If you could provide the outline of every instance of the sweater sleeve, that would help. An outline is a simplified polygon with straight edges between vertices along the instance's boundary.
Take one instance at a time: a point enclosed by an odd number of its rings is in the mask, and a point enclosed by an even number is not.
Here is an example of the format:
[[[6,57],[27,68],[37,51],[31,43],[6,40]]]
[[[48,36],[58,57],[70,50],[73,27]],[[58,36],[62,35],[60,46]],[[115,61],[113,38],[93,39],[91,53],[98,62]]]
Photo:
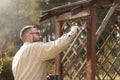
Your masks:
[[[76,34],[76,32],[72,31],[68,32],[70,33],[65,34],[59,38],[57,40],[45,43],[40,43],[38,42],[34,44],[34,49],[32,49],[36,52],[34,53],[38,55],[37,56],[39,59],[45,61],[43,60],[48,60],[54,58],[55,58],[56,55],[61,52],[69,46],[69,45],[73,40]]]
[[[65,34],[56,40],[51,42],[45,43],[43,45],[42,53],[41,54],[41,58],[42,60],[46,60],[50,59],[55,58],[56,55],[66,49],[73,40],[75,36],[75,33],[72,31],[71,31],[67,34]]]

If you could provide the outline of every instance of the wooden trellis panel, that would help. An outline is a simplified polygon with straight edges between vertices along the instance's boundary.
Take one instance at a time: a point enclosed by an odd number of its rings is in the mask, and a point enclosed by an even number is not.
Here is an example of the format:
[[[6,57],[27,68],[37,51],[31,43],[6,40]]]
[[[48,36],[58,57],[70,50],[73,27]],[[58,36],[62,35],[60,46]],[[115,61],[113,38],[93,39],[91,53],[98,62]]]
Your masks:
[[[120,78],[120,50],[119,52],[120,46],[120,26],[115,24],[114,21],[111,25],[111,23],[106,24],[106,26],[103,30],[102,28],[102,34],[98,36],[100,37],[98,39],[97,35],[96,35],[97,39],[96,44],[97,49],[96,53],[97,57],[97,65],[95,79],[98,80],[119,80]],[[63,51],[63,56],[61,60],[62,68],[62,80],[86,80],[86,64],[87,46],[87,27],[86,22],[87,24],[87,15],[85,18],[85,16],[80,18],[69,20],[64,20],[61,26],[62,27],[61,29],[62,33],[65,33],[66,26],[68,28],[73,25],[77,25],[79,26],[81,30],[80,31],[77,35],[72,43],[67,50]],[[96,34],[100,34],[99,33],[99,30],[96,30]],[[98,29],[100,29],[99,27]]]
[[[113,24],[114,25],[110,25],[110,26],[105,28],[104,33],[102,34],[97,42],[96,47],[97,45],[97,72],[96,76],[97,80],[119,80],[120,78],[120,35],[119,37],[120,32],[120,28],[119,28],[120,26],[117,26]]]
[[[78,25],[80,28],[81,29],[77,35],[72,43],[69,47],[68,49],[63,52],[64,55],[61,61],[63,69],[62,76],[62,80],[68,80],[79,79],[77,80],[85,79],[85,71],[86,55],[87,52],[86,47],[86,43],[85,45],[86,41],[86,33],[87,29],[86,22],[87,17],[83,17],[83,18],[73,20],[65,21],[64,22],[62,26],[62,27],[62,31],[66,31],[68,30],[63,30],[63,29],[67,29],[63,27],[67,27],[69,29],[70,26],[74,25]]]
[[[61,56],[61,54],[56,57],[56,74],[60,75],[59,76],[59,80],[105,80],[120,80],[120,21],[119,23],[120,20],[117,20],[117,17],[120,16],[120,10],[116,10],[116,8],[120,9],[118,6],[120,4],[120,0],[94,0],[85,0],[88,2],[84,4],[79,3],[81,4],[77,4],[73,6],[73,5],[66,7],[59,8],[48,11],[48,14],[45,14],[48,16],[43,16],[42,19],[43,20],[52,16],[55,16],[56,19],[55,20],[56,29],[55,30],[56,34],[56,38],[60,37],[63,34],[69,31],[69,30],[72,25],[76,25],[80,27],[80,30],[76,36],[74,40],[70,45],[69,48],[64,51],[63,52]],[[92,29],[89,31],[90,28],[95,28],[94,19],[98,19],[95,22],[96,23],[97,21],[96,27],[96,33],[94,34],[93,35],[96,36],[95,47],[92,53],[92,50],[88,49],[88,43],[92,44],[93,42],[92,39],[94,38],[95,40],[95,37],[91,38],[88,34],[89,33],[91,34],[93,32],[91,32],[90,32]],[[97,8],[96,12],[100,12],[99,11],[100,8],[103,12],[107,10],[109,11],[104,15],[100,16],[100,20],[98,14],[97,16],[92,14],[89,9],[91,9],[91,7]],[[92,66],[90,63],[90,72],[88,72],[89,62],[91,63],[93,59],[91,58],[95,58],[97,59],[96,61],[95,65],[93,60]],[[90,21],[90,17],[93,21],[89,22]],[[95,56],[94,51],[96,51],[96,55]],[[93,65],[94,69],[91,68]],[[98,1],[102,1],[101,3]],[[89,41],[89,37],[90,39],[91,41]],[[91,51],[89,53],[88,50]],[[94,44],[91,46],[93,47]],[[90,23],[89,24],[89,25],[86,24]],[[91,27],[93,25],[94,27]],[[92,74],[87,74],[90,73]],[[95,67],[96,65],[96,69]]]
[[[120,28],[118,26],[112,25],[111,24],[112,28],[113,29],[109,30],[109,27],[105,28],[105,31],[103,32],[107,32],[101,35],[99,40],[98,40],[96,45],[97,47],[97,69],[96,80],[116,80],[120,79],[120,49],[119,51],[120,47]],[[63,80],[85,80],[85,73],[86,55],[87,51],[86,50],[86,30],[86,26],[82,27],[81,26],[81,30],[78,34],[73,42],[67,50],[63,52],[64,54],[64,56],[61,61],[63,69],[63,75],[62,73]],[[67,26],[67,24],[71,24],[69,22],[65,22],[65,24],[63,25]],[[85,24],[80,24],[82,25],[84,25]],[[80,21],[79,18],[78,21]],[[79,25],[80,23],[80,22],[78,23]],[[84,23],[86,23],[85,21]]]

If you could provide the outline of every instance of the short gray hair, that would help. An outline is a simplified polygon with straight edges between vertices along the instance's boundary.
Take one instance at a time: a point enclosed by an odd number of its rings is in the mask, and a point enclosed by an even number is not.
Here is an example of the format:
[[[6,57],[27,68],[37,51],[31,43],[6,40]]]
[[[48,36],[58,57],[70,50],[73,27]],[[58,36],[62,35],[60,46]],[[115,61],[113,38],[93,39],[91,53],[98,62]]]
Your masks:
[[[36,28],[36,26],[34,25],[28,25],[24,27],[23,27],[20,32],[20,38],[24,43],[24,38],[25,40],[24,36],[26,33],[27,32],[32,28]]]

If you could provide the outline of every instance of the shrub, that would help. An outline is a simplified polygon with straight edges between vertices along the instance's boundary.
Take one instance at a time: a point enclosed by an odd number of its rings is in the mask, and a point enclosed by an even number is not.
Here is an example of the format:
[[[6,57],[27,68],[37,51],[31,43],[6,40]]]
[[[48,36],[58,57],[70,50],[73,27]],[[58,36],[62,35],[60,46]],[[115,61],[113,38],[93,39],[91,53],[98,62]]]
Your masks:
[[[1,75],[3,65],[3,61],[1,57],[0,59],[0,73]]]
[[[12,67],[12,59],[14,58],[10,57],[4,57],[2,61],[3,61],[3,65],[1,74],[0,75],[0,80],[13,80]]]

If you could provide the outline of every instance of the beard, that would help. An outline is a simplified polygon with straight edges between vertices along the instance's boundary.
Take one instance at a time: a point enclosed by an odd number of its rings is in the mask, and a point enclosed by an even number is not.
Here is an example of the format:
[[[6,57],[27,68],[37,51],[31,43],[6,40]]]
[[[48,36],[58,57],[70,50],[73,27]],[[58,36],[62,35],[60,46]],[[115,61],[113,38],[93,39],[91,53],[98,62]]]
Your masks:
[[[43,41],[41,36],[37,37],[33,35],[32,34],[33,40],[33,42],[42,42]]]
[[[39,39],[33,38],[33,42],[42,42],[42,39],[40,37]]]

